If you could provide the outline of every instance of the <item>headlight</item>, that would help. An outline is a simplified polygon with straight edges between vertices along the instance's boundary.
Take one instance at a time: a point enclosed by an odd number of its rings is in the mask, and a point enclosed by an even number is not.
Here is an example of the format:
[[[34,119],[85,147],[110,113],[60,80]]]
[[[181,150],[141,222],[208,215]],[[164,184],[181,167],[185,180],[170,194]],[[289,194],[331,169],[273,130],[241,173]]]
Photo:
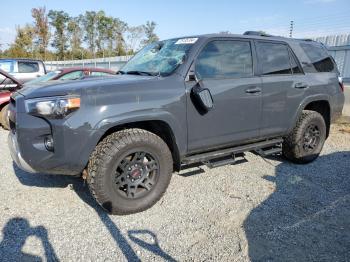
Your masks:
[[[80,108],[80,97],[44,97],[46,98],[29,99],[25,101],[25,107],[28,114],[37,115],[50,118],[62,118],[66,116],[72,112]]]

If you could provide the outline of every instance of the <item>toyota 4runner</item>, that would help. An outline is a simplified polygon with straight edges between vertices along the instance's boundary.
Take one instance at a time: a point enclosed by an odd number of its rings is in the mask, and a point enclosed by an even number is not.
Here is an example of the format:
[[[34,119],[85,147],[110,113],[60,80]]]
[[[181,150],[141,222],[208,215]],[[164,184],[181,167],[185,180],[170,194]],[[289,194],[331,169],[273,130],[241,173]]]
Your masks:
[[[204,164],[211,168],[234,163],[248,151],[264,156],[281,153],[290,161],[302,164],[311,162],[317,158],[329,133],[330,125],[342,111],[344,100],[343,87],[335,62],[322,44],[312,41],[271,36],[253,32],[248,32],[243,35],[214,34],[171,39],[150,44],[134,56],[115,77],[102,77],[88,80],[49,84],[41,87],[30,85],[14,94],[10,100],[9,116],[11,129],[8,142],[13,159],[20,168],[28,172],[73,175],[81,174],[87,180],[91,193],[103,208],[113,214],[128,214],[142,211],[150,207],[160,199],[169,184],[172,173],[191,166]]]

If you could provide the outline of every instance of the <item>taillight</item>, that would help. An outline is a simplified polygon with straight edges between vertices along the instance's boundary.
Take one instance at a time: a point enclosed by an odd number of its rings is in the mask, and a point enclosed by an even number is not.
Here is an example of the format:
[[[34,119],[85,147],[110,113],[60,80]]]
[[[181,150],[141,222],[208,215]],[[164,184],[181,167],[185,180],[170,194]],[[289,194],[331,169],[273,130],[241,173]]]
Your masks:
[[[342,77],[338,77],[340,87],[342,92],[344,92],[344,85]]]

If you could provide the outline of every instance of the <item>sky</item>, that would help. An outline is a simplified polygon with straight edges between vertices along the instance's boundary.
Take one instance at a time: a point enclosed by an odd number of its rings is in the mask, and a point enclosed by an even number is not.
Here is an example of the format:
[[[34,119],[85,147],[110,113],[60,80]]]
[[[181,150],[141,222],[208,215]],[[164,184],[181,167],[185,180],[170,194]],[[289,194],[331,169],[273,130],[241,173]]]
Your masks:
[[[313,37],[326,35],[350,33],[350,0],[291,0],[270,1],[264,0],[258,1],[246,0],[242,1],[226,0],[175,0],[171,1],[161,0],[131,0],[125,1],[97,0],[18,0],[12,1],[4,0],[1,4],[0,43],[5,47],[12,42],[15,36],[15,26],[33,22],[30,9],[34,7],[44,6],[48,9],[63,10],[73,17],[88,11],[104,10],[107,15],[117,17],[126,22],[131,26],[135,26],[143,24],[148,20],[156,21],[157,25],[156,32],[161,39],[197,34],[214,33],[225,31],[233,33],[242,33],[248,30],[262,30],[268,33],[277,35],[288,36],[290,27],[290,20],[294,21],[293,37]]]

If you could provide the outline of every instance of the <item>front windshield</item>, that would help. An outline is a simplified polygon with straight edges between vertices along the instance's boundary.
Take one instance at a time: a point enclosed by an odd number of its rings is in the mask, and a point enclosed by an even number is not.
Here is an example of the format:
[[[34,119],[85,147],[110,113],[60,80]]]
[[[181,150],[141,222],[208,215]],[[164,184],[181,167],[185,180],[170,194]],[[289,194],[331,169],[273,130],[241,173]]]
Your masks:
[[[172,39],[153,43],[149,45],[144,48],[139,52],[121,69],[120,73],[124,73],[129,74],[164,75],[168,75],[172,73],[180,64],[182,64],[188,52],[193,45],[197,40],[197,38],[183,38],[181,39]]]
[[[47,73],[47,74],[40,77],[39,77],[27,82],[26,84],[30,84],[42,82],[46,82],[51,80],[57,76],[57,75],[61,73],[61,71],[54,71]]]

